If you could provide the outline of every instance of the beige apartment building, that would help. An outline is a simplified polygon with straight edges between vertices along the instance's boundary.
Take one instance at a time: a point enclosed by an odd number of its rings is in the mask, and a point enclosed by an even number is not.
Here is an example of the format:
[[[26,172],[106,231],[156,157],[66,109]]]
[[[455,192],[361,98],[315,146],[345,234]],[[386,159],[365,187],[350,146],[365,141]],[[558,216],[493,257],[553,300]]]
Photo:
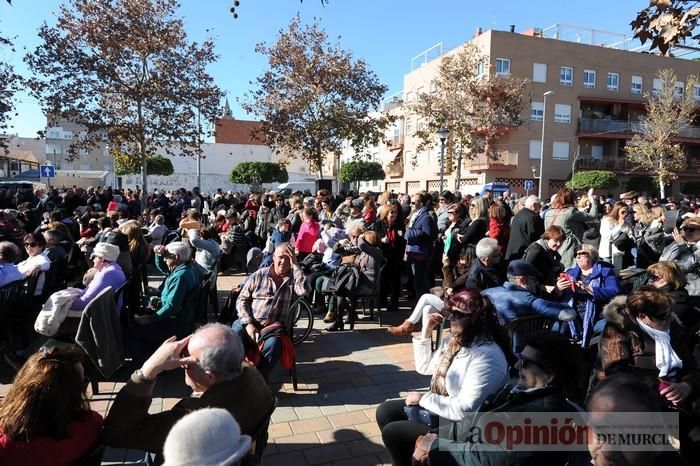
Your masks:
[[[481,51],[487,64],[485,72],[523,77],[529,80],[523,108],[523,125],[495,143],[497,158],[490,159],[482,155],[462,162],[460,186],[456,186],[456,167],[445,166],[445,188],[469,193],[490,182],[507,182],[514,192],[525,194],[525,180],[535,180],[534,193],[538,190],[542,129],[544,124],[543,194],[547,196],[562,188],[575,163],[575,170],[598,169],[609,170],[619,175],[622,190],[630,176],[650,175],[631,166],[624,156],[625,143],[632,138],[640,116],[644,114],[645,95],[661,85],[656,76],[659,69],[672,68],[679,79],[677,86],[682,87],[689,74],[700,75],[700,62],[687,59],[663,57],[624,49],[639,46],[629,40],[605,44],[589,29],[590,44],[581,39],[565,40],[559,36],[559,29],[548,29],[549,33],[531,29],[523,33],[491,30],[477,35],[471,40]],[[434,147],[417,155],[415,167],[412,162],[418,141],[412,134],[424,124],[421,119],[405,111],[421,92],[431,92],[441,57],[459,51],[463,45],[432,59],[426,54],[422,63],[404,77],[404,91],[387,103],[385,110],[405,115],[387,135],[392,145],[382,147],[380,156],[387,174],[384,185],[389,190],[412,193],[424,189],[434,191],[440,188],[440,142],[436,134]],[[683,182],[700,178],[700,126],[688,128],[679,139],[687,148],[688,164],[672,187],[676,193]],[[692,92],[700,105],[700,85],[696,85]]]

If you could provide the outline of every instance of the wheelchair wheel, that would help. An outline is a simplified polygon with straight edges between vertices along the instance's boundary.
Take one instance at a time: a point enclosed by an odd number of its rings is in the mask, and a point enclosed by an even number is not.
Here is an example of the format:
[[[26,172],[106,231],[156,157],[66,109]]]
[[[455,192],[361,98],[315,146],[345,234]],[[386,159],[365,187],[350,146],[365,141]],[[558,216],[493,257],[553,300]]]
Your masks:
[[[293,332],[293,336],[292,340],[294,345],[297,346],[305,340],[309,335],[313,327],[314,320],[314,316],[310,306],[306,300],[302,298],[298,298],[292,305],[290,310],[290,314],[294,319]]]

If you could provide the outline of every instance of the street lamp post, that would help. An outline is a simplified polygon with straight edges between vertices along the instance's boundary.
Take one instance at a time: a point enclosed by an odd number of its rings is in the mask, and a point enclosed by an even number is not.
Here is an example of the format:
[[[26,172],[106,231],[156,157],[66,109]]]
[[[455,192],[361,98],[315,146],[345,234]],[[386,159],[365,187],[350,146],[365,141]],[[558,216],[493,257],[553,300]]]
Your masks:
[[[446,140],[449,134],[449,130],[445,128],[441,128],[438,132],[439,138],[441,142],[440,170],[440,187],[439,191],[442,192],[444,187],[444,160],[445,146]]]
[[[546,114],[547,97],[553,94],[553,91],[548,91],[543,94],[544,101],[543,104],[543,117],[541,137],[540,164],[538,190],[538,195],[540,199],[543,199],[543,184],[544,176],[543,178],[544,156],[544,138],[545,134]]]

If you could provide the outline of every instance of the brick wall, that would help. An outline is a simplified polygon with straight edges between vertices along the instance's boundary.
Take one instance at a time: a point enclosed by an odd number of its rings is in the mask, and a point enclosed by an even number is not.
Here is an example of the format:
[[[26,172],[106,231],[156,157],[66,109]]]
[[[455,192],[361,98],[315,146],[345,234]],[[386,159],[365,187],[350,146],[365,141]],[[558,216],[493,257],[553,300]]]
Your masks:
[[[220,143],[254,145],[266,145],[264,140],[254,139],[251,134],[255,130],[260,126],[260,122],[256,121],[251,121],[231,119],[219,119],[216,121],[215,136],[215,142]]]

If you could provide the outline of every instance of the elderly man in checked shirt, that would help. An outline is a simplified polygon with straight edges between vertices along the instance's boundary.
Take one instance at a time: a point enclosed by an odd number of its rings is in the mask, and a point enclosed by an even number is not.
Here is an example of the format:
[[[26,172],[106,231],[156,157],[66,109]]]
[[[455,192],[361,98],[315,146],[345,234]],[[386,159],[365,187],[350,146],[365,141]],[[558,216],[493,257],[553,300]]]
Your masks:
[[[264,327],[276,322],[284,324],[291,302],[293,291],[300,295],[304,295],[304,275],[297,263],[294,251],[289,243],[282,243],[274,250],[272,266],[262,268],[253,273],[245,282],[240,292],[236,305],[239,318],[233,325],[233,329],[240,335],[246,346],[257,344],[259,331]],[[270,372],[280,358],[282,350],[282,343],[278,337],[272,336],[265,339],[261,360],[257,367],[260,372],[266,380]]]

